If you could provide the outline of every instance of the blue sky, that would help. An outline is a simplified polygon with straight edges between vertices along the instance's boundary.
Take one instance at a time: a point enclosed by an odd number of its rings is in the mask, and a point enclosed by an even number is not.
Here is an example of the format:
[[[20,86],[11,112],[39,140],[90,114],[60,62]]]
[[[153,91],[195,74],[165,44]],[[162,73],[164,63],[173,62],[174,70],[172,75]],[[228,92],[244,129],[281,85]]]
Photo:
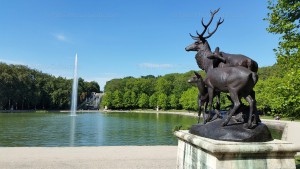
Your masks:
[[[205,21],[209,20],[211,10],[221,8],[214,21],[221,17],[225,20],[216,33],[208,40],[212,49],[219,46],[222,51],[229,53],[243,54],[256,60],[260,67],[272,65],[277,61],[273,50],[277,46],[278,36],[269,33],[265,30],[269,23],[263,20],[267,15],[267,1],[257,0],[247,0],[239,1],[229,0],[225,1],[217,0],[212,1],[202,0],[191,0],[187,1],[177,0],[131,0],[127,1],[119,0],[106,1],[102,0],[84,0],[80,1],[68,0],[1,0],[0,11],[0,61],[10,64],[22,64],[53,75],[72,78],[75,53],[78,53],[78,75],[87,81],[97,81],[100,85],[102,90],[106,81],[115,78],[120,78],[128,76],[139,77],[143,75],[163,75],[169,73],[182,73],[191,70],[198,70],[194,57],[196,53],[192,52],[187,52],[183,49],[194,41],[189,37],[189,33],[195,34],[195,30],[202,31],[201,18]],[[211,24],[213,30],[216,22]]]

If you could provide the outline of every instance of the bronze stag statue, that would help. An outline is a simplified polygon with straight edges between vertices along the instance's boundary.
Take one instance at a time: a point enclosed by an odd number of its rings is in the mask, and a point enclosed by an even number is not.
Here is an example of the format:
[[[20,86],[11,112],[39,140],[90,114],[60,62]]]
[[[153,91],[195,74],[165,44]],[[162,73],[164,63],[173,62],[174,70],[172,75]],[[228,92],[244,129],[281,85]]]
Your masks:
[[[201,86],[205,86],[207,90],[203,89],[198,96],[203,96],[208,95],[208,105],[210,106],[209,110],[212,111],[212,103],[214,96],[217,96],[217,104],[216,109],[219,110],[219,92],[225,92],[230,94],[231,101],[233,102],[233,106],[231,110],[229,110],[228,115],[222,125],[226,126],[230,120],[233,114],[240,108],[241,104],[240,100],[242,97],[246,99],[249,104],[250,108],[249,113],[249,118],[246,126],[251,129],[252,125],[252,115],[256,108],[255,93],[253,89],[258,79],[258,77],[256,73],[258,69],[257,63],[253,60],[243,55],[230,54],[219,52],[219,48],[216,48],[215,52],[213,53],[207,40],[209,38],[216,32],[218,28],[224,21],[220,18],[217,23],[216,27],[213,32],[209,32],[208,28],[212,22],[215,15],[220,9],[211,12],[211,17],[208,23],[204,25],[203,17],[201,22],[204,28],[204,29],[200,35],[196,30],[197,36],[189,35],[196,41],[190,45],[185,48],[186,51],[198,51],[195,57],[197,63],[199,67],[207,73],[205,81],[204,79]],[[205,36],[206,31],[208,31],[208,35]]]

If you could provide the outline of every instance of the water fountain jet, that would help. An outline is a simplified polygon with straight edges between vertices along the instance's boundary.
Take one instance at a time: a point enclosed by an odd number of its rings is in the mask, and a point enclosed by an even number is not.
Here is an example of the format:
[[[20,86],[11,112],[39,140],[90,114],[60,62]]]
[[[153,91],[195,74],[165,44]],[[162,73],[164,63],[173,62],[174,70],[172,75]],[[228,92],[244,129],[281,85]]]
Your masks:
[[[77,54],[76,52],[75,59],[74,74],[72,89],[72,93],[71,108],[71,114],[69,115],[73,116],[76,116],[77,104],[77,100],[78,84],[77,69]]]

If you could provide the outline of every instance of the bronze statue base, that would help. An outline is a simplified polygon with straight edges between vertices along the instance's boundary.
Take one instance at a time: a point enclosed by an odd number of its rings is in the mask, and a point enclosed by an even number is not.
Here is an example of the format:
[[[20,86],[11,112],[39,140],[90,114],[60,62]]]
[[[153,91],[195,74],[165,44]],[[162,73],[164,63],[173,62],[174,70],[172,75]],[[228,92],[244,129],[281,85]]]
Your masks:
[[[257,124],[253,128],[249,129],[245,127],[246,123],[236,123],[236,121],[232,119],[228,124],[228,125],[223,127],[222,124],[224,122],[224,118],[222,119],[218,119],[211,122],[206,123],[205,125],[203,124],[197,124],[192,126],[189,132],[192,134],[207,138],[213,139],[216,140],[231,141],[240,142],[264,142],[273,140],[273,139],[270,132],[268,128],[265,124],[261,123]]]

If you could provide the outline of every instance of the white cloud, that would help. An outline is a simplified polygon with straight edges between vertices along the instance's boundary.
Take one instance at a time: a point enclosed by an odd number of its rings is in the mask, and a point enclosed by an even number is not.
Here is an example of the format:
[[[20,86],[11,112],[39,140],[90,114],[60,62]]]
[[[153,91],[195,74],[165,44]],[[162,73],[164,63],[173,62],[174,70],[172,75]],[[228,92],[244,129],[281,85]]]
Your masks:
[[[54,34],[54,36],[57,40],[65,42],[68,42],[69,41],[65,35],[63,34]]]
[[[156,69],[162,69],[171,68],[175,67],[175,65],[169,64],[161,64],[147,63],[143,63],[139,64],[139,67],[143,68]]]

